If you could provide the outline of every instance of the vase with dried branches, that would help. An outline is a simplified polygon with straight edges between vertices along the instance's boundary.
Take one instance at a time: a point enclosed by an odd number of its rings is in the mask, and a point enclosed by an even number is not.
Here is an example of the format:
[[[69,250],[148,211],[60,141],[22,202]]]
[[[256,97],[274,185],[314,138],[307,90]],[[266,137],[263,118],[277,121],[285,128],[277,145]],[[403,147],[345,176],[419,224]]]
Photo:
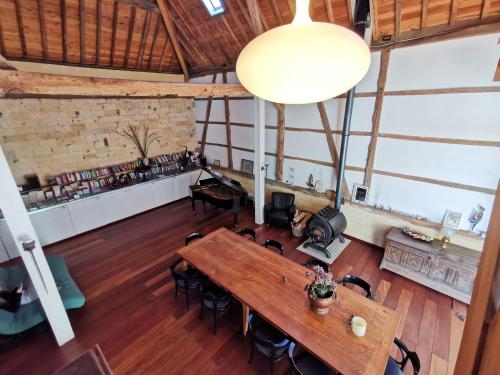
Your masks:
[[[126,128],[116,132],[120,135],[128,140],[137,147],[141,155],[144,166],[148,166],[149,164],[148,153],[151,146],[155,141],[159,141],[160,137],[159,133],[150,130],[149,126],[145,125],[141,127],[131,125]]]

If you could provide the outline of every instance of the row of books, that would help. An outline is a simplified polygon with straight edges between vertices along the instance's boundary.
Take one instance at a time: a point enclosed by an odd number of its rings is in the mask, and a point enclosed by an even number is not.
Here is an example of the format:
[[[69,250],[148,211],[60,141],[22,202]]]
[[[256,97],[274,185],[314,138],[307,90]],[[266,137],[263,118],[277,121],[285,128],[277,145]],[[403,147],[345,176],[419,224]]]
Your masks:
[[[136,168],[141,167],[141,160],[136,160],[115,165],[87,170],[85,170],[62,174],[55,177],[56,184],[60,186],[65,186],[73,183],[93,180],[114,175],[112,174],[134,171]],[[154,173],[166,173],[174,171],[179,168],[179,161],[183,158],[184,154],[182,151],[177,153],[167,154],[157,156],[150,158],[152,166],[160,171]],[[107,182],[103,182],[104,185]]]

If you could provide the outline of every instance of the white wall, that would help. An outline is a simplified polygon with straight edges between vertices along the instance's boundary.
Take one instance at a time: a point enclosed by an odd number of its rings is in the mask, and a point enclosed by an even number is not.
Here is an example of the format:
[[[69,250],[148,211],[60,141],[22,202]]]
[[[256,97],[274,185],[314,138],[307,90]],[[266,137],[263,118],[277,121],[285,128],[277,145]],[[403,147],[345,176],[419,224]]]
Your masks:
[[[473,140],[500,141],[500,92],[385,96],[381,116],[380,133]],[[468,87],[500,86],[500,82],[494,82],[493,77],[500,56],[499,33],[392,50],[390,58],[386,91],[437,89]],[[379,138],[374,169],[495,189],[500,175],[500,148]],[[469,229],[468,216],[478,203],[486,207],[485,217],[476,229],[486,230],[494,197],[489,194],[374,174],[370,196],[370,203],[428,218],[432,222],[441,222],[447,209],[463,213],[461,229]],[[287,130],[285,134],[285,155],[330,162],[331,158],[324,133],[319,133]],[[285,159],[283,180],[304,187],[310,172],[316,180],[321,179],[327,189],[335,186],[335,171],[330,167],[303,161]],[[323,129],[317,105],[286,105],[286,128],[298,128]],[[371,131],[375,97],[355,98],[351,131]],[[351,136],[348,152],[347,165],[365,168],[370,136]],[[252,100],[230,100],[231,122],[253,123]],[[380,63],[380,52],[372,53],[372,65],[367,75],[357,87],[357,93],[375,93]],[[333,99],[325,103],[332,129],[341,130],[345,100]],[[253,149],[253,133],[251,128],[232,126],[232,145]],[[211,124],[208,131],[207,142],[226,144],[225,126]],[[223,166],[227,166],[227,149],[215,146],[206,146],[206,152],[209,163],[218,158]],[[213,100],[211,121],[224,121],[224,104],[222,100]],[[276,153],[276,130],[266,129],[266,152]],[[363,183],[363,172],[346,171],[346,178],[351,190],[353,183]],[[234,169],[240,169],[241,158],[252,159],[252,153],[233,150]],[[266,124],[276,126],[277,113],[272,103],[267,103]],[[205,120],[206,101],[196,101],[197,121]],[[274,179],[275,157],[268,157],[269,168],[268,177]],[[201,77],[194,81],[210,82],[212,77]],[[230,72],[228,82],[237,82],[236,76]],[[340,136],[335,136],[336,146],[340,149]],[[198,133],[201,139],[202,124],[198,124]]]

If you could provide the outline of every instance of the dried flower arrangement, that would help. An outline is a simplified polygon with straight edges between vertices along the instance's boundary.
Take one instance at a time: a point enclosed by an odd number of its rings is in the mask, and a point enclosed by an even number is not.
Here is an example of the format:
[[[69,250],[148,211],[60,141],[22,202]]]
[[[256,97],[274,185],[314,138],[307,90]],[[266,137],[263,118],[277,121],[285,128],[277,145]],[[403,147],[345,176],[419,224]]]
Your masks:
[[[160,141],[160,136],[158,132],[154,132],[150,131],[149,126],[145,125],[141,127],[132,125],[123,130],[117,130],[118,134],[127,139],[135,145],[139,151],[143,159],[147,158],[150,146],[156,141]]]

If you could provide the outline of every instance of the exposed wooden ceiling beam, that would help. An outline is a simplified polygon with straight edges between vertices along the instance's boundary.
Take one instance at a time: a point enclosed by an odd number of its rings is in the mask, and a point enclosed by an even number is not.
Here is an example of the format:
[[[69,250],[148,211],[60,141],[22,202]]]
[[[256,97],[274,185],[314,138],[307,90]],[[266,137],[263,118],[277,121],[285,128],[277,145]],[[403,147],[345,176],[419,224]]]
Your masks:
[[[481,19],[485,19],[488,16],[490,8],[491,1],[489,0],[483,0],[483,4],[481,14]]]
[[[66,0],[61,0],[60,3],[60,7],[61,29],[62,40],[63,62],[68,62],[67,55],[68,48],[67,41],[67,29],[66,8]]]
[[[144,10],[149,12],[153,12],[160,13],[160,10],[158,6],[153,2],[146,0],[115,0],[117,1],[130,6]],[[101,1],[103,0],[99,0],[97,1]]]
[[[401,29],[401,15],[402,11],[401,8],[401,0],[396,0],[395,3],[395,35],[398,36],[400,35]]]
[[[238,15],[232,5],[231,0],[225,0],[225,3],[229,11],[229,13],[233,21],[236,25],[240,33],[243,37],[245,42],[251,39],[251,36],[249,36],[245,28],[243,27]]]
[[[149,33],[149,29],[151,20],[151,12],[147,12],[146,17],[146,19],[143,25],[142,36],[141,40],[140,45],[137,62],[136,64],[136,68],[141,68],[142,66],[142,62],[144,54],[145,47]]]
[[[250,18],[250,26],[252,29],[255,35],[259,35],[263,33],[264,29],[263,25],[261,21],[261,16],[260,7],[257,1],[258,0],[246,0]]]
[[[116,42],[116,38],[118,19],[119,4],[116,0],[114,3],[112,25],[111,50],[110,59],[110,64],[109,64],[112,68],[115,64],[115,60]]]
[[[171,40],[168,38],[166,38],[165,42],[160,59],[158,69],[159,72],[161,72],[164,64],[165,59],[167,55],[168,47]]]
[[[153,52],[155,49],[156,44],[160,28],[161,23],[160,16],[158,16],[155,28],[155,30],[151,47],[149,54],[149,57],[147,67],[148,70],[151,69],[151,65],[153,60]]]
[[[189,71],[182,52],[177,36],[170,12],[167,5],[165,0],[157,0],[161,15],[166,27],[167,33],[170,38],[175,52],[183,73],[186,81],[188,81],[189,77]]]
[[[102,21],[102,1],[97,1],[96,7],[96,50],[95,55],[96,53],[96,58],[95,62],[97,66],[99,66],[101,62],[101,43]]]
[[[48,55],[47,36],[45,18],[44,4],[44,0],[39,0],[37,1],[38,11],[38,18],[40,26],[41,37],[42,51],[43,55],[43,59],[46,60],[48,59]]]
[[[29,96],[106,97],[186,97],[209,96],[244,96],[249,94],[241,84],[206,84],[140,81],[119,79],[104,79],[23,72],[3,70],[0,73],[0,93],[6,96],[18,96],[22,95]]]
[[[126,48],[124,59],[124,63],[123,65],[126,69],[128,66],[129,58],[132,41],[132,37],[134,32],[135,27],[136,9],[135,7],[132,7],[131,10],[130,18],[129,19],[128,34]]]
[[[274,15],[279,25],[283,25],[283,21],[280,10],[279,9],[277,5],[275,0],[270,0],[270,2],[272,9]]]
[[[453,25],[456,23],[458,12],[458,0],[452,0],[451,8],[450,12],[449,25]]]
[[[79,10],[80,42],[80,62],[81,64],[85,63],[86,44],[85,33],[85,23],[86,17],[85,4],[85,0],[79,0]]]
[[[26,42],[25,38],[23,21],[21,7],[21,1],[19,0],[15,0],[14,5],[15,3],[15,11],[17,23],[18,31],[18,33],[20,40],[22,54],[23,58],[27,56],[27,51]]]
[[[423,29],[427,27],[428,19],[428,12],[429,0],[423,0],[422,3],[421,25],[421,29]]]
[[[430,27],[420,30],[414,30],[406,32],[402,32],[399,36],[393,36],[391,40],[386,42],[380,39],[372,42],[371,47],[372,51],[388,48],[403,47],[439,41],[456,38],[500,32],[500,16],[491,16],[482,21],[476,20],[460,21],[451,26],[447,24]]]
[[[328,19],[328,20],[330,23],[334,23],[335,22],[331,0],[324,0],[324,3]]]

